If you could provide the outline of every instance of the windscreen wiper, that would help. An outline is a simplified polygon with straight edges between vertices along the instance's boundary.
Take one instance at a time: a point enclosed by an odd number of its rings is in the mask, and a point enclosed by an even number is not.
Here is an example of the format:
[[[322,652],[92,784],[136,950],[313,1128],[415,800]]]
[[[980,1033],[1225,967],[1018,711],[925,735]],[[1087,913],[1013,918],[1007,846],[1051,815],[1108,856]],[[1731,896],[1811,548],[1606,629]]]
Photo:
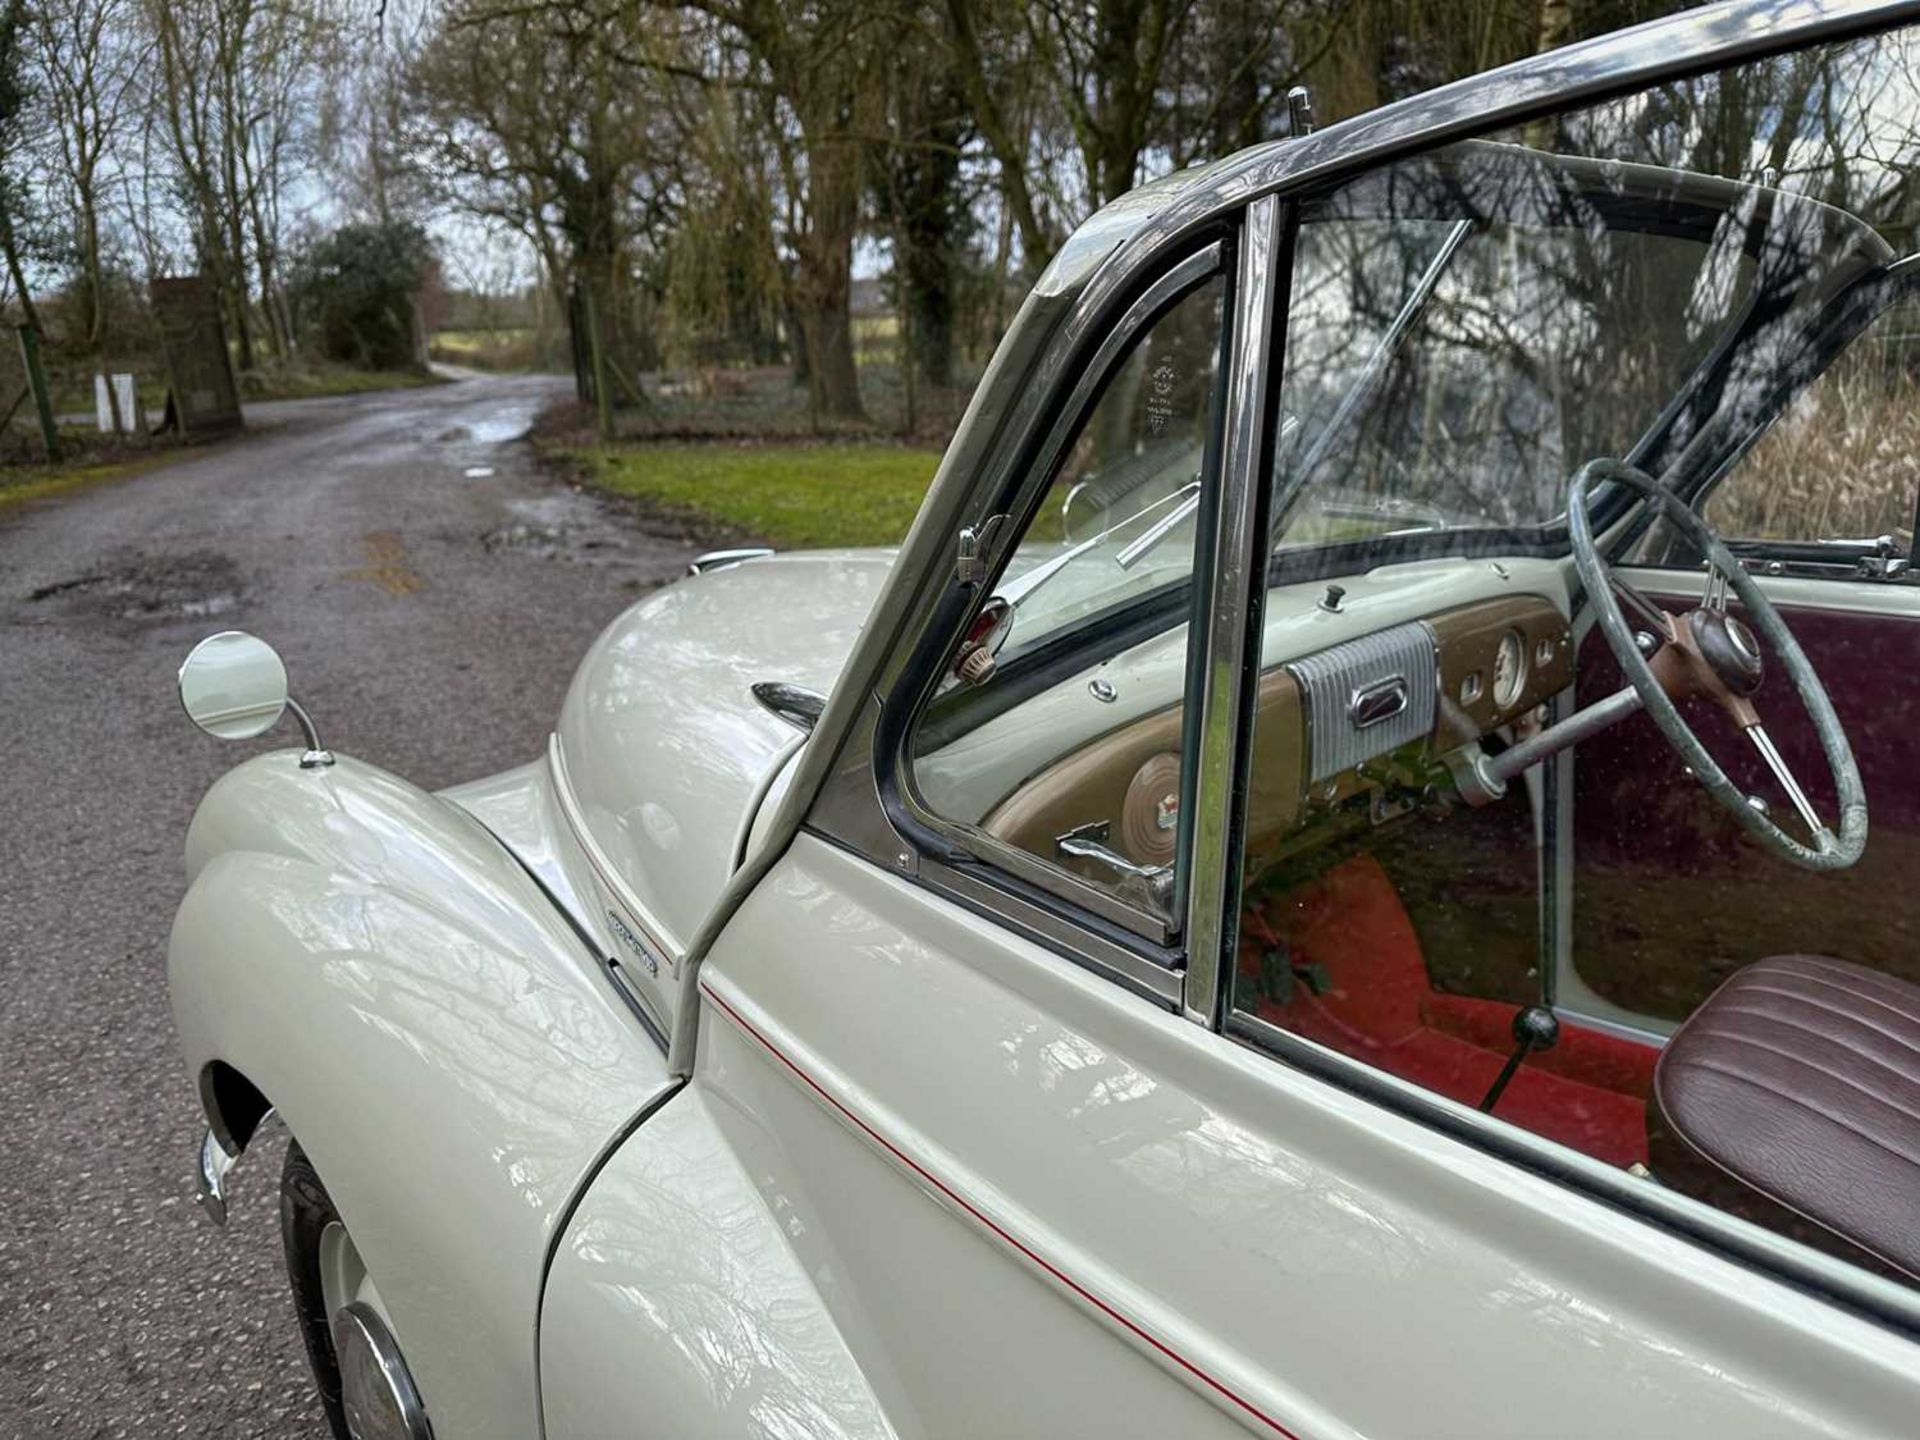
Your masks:
[[[1132,562],[1124,558],[1143,543],[1150,540],[1156,543],[1197,505],[1201,481],[1196,477],[1184,486],[1130,514],[1116,524],[1002,584],[996,596],[1015,610],[1044,584],[1077,558],[1153,512],[1171,505],[1173,510],[1138,540],[1121,552],[1121,568],[1129,568]]]

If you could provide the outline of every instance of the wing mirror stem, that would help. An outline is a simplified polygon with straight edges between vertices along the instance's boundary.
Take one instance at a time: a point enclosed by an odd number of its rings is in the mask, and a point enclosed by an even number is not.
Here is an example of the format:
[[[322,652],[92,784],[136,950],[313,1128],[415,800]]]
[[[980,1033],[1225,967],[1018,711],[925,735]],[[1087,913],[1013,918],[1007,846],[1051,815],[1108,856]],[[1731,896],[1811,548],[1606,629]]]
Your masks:
[[[289,694],[286,704],[301,729],[305,748],[299,763],[302,769],[323,768],[335,764],[333,753],[322,744],[317,729],[308,712]]]

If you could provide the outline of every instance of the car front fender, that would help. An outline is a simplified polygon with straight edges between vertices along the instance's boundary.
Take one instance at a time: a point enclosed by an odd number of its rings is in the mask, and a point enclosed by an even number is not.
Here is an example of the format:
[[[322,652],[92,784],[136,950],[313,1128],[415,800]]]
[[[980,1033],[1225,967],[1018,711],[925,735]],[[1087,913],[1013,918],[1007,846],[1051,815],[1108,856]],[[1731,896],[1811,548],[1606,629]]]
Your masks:
[[[609,1160],[569,1221],[543,1301],[542,1371],[548,1440],[587,1440],[634,1432],[644,1416],[646,1433],[686,1440],[766,1440],[799,1434],[815,1440],[895,1440],[902,1431],[890,1417],[882,1392],[903,1403],[898,1375],[869,1376],[855,1351],[882,1356],[886,1347],[860,1323],[860,1297],[849,1293],[836,1265],[819,1263],[818,1218],[806,1212],[806,1197],[777,1186],[779,1137],[755,1132],[745,1116],[695,1083],[677,1094]],[[927,1434],[916,1421],[904,1433]]]
[[[525,1437],[540,1433],[536,1368],[538,1300],[551,1249],[578,1190],[632,1125],[672,1089],[662,1054],[600,975],[582,942],[513,857],[471,815],[385,772],[344,758],[328,769],[302,771],[293,751],[250,760],[216,783],[196,815],[186,845],[191,885],[175,921],[169,949],[169,982],[181,1043],[204,1096],[218,1098],[206,1075],[238,1076],[277,1110],[321,1174],[375,1280],[439,1435]]]

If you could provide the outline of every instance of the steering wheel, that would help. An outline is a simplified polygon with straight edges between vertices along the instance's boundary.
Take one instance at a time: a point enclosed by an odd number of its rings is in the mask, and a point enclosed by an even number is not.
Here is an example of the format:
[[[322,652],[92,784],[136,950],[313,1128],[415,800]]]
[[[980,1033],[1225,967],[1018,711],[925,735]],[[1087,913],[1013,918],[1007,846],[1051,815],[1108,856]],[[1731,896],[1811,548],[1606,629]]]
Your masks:
[[[1847,736],[1814,669],[1770,601],[1709,525],[1674,493],[1646,473],[1620,460],[1589,461],[1575,476],[1568,491],[1568,515],[1573,557],[1609,646],[1647,713],[1706,790],[1750,833],[1783,858],[1815,871],[1850,867],[1862,854],[1867,834],[1867,807],[1862,782]],[[1603,482],[1621,485],[1651,502],[1708,559],[1707,584],[1700,606],[1680,616],[1665,611],[1613,573],[1596,548],[1588,512],[1588,487]],[[1751,631],[1726,609],[1729,586],[1778,659],[1811,718],[1840,803],[1837,834],[1822,821],[1766,731],[1751,700],[1764,678],[1763,654]],[[1676,700],[1690,695],[1711,699],[1727,712],[1761,755],[1811,833],[1811,846],[1788,835],[1729,779],[1680,714]],[[1645,632],[1639,641],[1622,610],[1624,600]]]

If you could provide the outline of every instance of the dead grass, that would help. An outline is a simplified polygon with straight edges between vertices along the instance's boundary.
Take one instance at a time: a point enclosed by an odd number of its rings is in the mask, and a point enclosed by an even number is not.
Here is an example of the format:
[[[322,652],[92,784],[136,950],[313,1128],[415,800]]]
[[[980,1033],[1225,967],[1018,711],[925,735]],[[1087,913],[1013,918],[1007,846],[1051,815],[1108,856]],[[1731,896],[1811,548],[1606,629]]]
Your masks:
[[[425,370],[373,371],[322,363],[297,362],[271,365],[238,376],[243,402],[324,397],[423,387],[446,383],[442,377]]]
[[[1916,482],[1915,457],[1920,455],[1920,380],[1889,365],[1870,349],[1858,357],[1844,357],[1781,416],[1708,503],[1707,517],[1724,535],[1756,539],[1862,538],[1892,533],[1903,543],[1910,543]]]
[[[433,361],[499,373],[562,373],[566,367],[564,337],[549,337],[544,352],[539,332],[528,329],[441,331],[432,336],[429,354]]]

